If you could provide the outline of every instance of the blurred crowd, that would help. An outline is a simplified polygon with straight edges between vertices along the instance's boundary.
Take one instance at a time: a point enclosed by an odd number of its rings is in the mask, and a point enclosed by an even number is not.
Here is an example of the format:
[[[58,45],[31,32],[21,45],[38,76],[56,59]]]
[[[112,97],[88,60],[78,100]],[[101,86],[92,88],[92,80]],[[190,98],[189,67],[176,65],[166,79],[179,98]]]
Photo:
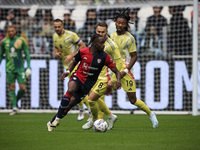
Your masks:
[[[130,17],[131,19],[129,31],[136,39],[138,54],[145,55],[163,56],[172,55],[192,55],[192,27],[188,25],[192,23],[193,16],[191,11],[191,23],[184,17],[183,12],[187,6],[169,6],[168,9],[169,13],[171,16],[169,20],[161,14],[163,7],[156,6],[152,7],[153,15],[147,17],[144,23],[144,19],[139,17],[138,14],[141,8],[131,8]],[[53,54],[53,43],[52,36],[54,32],[53,24],[53,20],[56,19],[53,14],[51,9],[37,9],[33,17],[28,13],[30,9],[24,7],[20,9],[0,9],[0,42],[6,35],[6,27],[9,25],[14,25],[17,29],[17,35],[23,37],[28,45],[31,54]],[[94,9],[87,9],[81,12],[76,9],[67,10],[63,10],[62,17],[64,24],[64,28],[71,31],[76,32],[79,36],[87,45],[89,38],[95,31],[96,24],[101,21],[105,21],[108,25],[109,34],[115,31],[115,24],[112,20],[114,16],[116,11],[120,11],[126,8],[125,6],[124,8]],[[85,18],[81,17],[83,12],[86,17]]]

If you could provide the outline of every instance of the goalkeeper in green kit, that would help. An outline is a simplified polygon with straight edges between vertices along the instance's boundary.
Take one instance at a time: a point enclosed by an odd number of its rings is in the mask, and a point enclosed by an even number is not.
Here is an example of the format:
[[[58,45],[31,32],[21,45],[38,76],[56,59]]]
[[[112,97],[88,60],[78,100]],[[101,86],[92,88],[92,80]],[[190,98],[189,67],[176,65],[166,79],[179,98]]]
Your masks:
[[[26,78],[30,77],[31,73],[30,62],[30,56],[28,47],[24,40],[21,38],[16,36],[16,29],[15,27],[11,25],[12,26],[8,26],[7,33],[8,31],[8,37],[4,38],[1,43],[0,58],[0,65],[3,58],[3,54],[5,53],[6,65],[6,81],[9,86],[9,98],[11,102],[12,108],[13,109],[10,115],[14,115],[19,113],[19,110],[17,106],[17,103],[22,96],[24,95],[26,87]],[[15,83],[16,79],[19,84],[20,89],[19,90],[16,96],[15,91]],[[25,72],[23,57],[23,52],[25,53],[27,64],[27,68]]]

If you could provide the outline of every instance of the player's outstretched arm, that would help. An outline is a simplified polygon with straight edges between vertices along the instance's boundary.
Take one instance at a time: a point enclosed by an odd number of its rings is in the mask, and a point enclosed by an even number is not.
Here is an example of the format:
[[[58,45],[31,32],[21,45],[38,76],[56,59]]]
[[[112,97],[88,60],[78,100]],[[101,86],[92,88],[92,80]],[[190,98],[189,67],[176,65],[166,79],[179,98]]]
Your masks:
[[[70,73],[75,67],[75,66],[79,63],[74,60],[70,63],[69,68]]]
[[[80,50],[81,49],[86,47],[85,43],[81,40],[78,44]]]
[[[125,70],[121,71],[121,77],[123,78],[129,71],[133,66],[135,63],[137,59],[137,52],[132,52],[131,54],[130,52],[131,59],[129,64]]]
[[[132,52],[131,54],[130,52],[131,59],[127,68],[129,71],[131,69],[137,60],[137,52]]]
[[[27,45],[24,40],[22,40],[23,44],[23,48],[25,55],[27,63],[27,68],[25,72],[26,78],[29,78],[31,75],[31,69],[30,62],[31,60],[28,46]]]
[[[121,69],[123,65],[124,64],[125,65],[123,61],[121,57],[117,59],[115,59],[116,66],[119,71],[121,71]],[[113,85],[116,81],[116,76],[117,75],[113,74],[110,81],[108,82],[111,83],[112,81]],[[122,75],[121,78],[123,78]]]
[[[30,59],[31,61],[30,56],[29,49],[27,45],[24,40],[22,40],[23,44],[23,48],[25,55],[27,63],[27,68],[31,68],[30,65]]]
[[[61,79],[63,80],[70,74],[69,70],[68,72],[66,72],[61,75]]]
[[[61,75],[61,79],[63,80],[67,77],[77,64],[78,63],[74,60],[69,66],[69,70],[68,70],[64,73]]]
[[[74,52],[71,54],[64,57],[65,59],[64,63],[69,64],[75,55],[77,54],[78,50],[79,50],[86,47],[85,43],[81,40],[77,45],[78,45],[78,49]]]
[[[73,53],[64,57],[65,58],[64,63],[68,64],[72,61],[73,57],[78,53],[76,52]]]
[[[121,81],[121,77],[120,73],[116,67],[115,65],[114,67],[110,68],[116,75],[117,79],[116,83],[117,87],[117,89],[120,89],[121,88],[121,84],[120,79]]]
[[[57,59],[61,58],[61,52],[59,52],[58,48],[54,47],[55,55],[56,60]]]

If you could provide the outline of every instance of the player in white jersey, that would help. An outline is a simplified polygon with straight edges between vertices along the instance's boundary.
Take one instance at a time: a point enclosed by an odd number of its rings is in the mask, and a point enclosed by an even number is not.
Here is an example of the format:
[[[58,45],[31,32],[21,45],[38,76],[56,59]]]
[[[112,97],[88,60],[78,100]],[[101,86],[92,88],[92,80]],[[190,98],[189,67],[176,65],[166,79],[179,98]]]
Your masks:
[[[85,48],[86,46],[84,42],[79,38],[77,34],[71,31],[67,30],[64,29],[63,25],[63,21],[59,19],[55,19],[54,22],[54,29],[56,33],[54,33],[53,38],[55,49],[55,58],[59,59],[60,58],[62,59],[63,65],[66,70],[68,70],[69,66],[70,63],[73,58],[79,49]],[[89,112],[89,116],[90,118],[91,114],[88,102],[84,100],[79,104],[79,109],[80,111],[77,119],[78,121],[83,120],[85,113],[84,115],[84,110],[83,103],[83,101],[88,108]],[[72,72],[69,77],[70,78],[73,72]]]
[[[137,59],[137,53],[135,39],[128,31],[130,18],[129,15],[129,8],[128,8],[124,11],[119,13],[118,12],[114,18],[115,23],[116,27],[116,32],[111,33],[111,37],[118,46],[120,50],[121,56],[123,60],[126,64],[126,69],[123,70],[125,71],[121,71],[121,78],[122,76],[121,83],[123,88],[127,93],[130,103],[136,106],[140,109],[147,113],[149,116],[153,126],[153,128],[156,128],[158,126],[158,122],[155,113],[151,111],[145,103],[137,98],[136,95],[136,86],[133,74],[130,71],[135,63]]]

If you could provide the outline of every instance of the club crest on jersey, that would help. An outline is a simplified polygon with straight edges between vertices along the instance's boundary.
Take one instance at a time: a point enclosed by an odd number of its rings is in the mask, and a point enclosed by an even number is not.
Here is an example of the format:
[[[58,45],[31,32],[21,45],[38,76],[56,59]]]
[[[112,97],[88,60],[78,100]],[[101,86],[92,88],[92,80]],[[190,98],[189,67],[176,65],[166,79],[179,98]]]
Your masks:
[[[101,61],[101,59],[97,59],[97,62],[100,63]]]
[[[16,48],[19,48],[22,43],[22,40],[18,39],[17,39],[14,44],[15,49]]]

